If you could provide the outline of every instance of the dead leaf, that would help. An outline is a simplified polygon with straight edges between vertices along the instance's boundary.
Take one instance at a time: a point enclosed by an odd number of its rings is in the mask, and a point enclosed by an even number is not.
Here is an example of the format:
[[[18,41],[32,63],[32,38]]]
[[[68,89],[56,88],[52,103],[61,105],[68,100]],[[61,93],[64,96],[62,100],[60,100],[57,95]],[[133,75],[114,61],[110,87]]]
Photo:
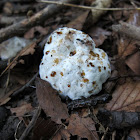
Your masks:
[[[33,55],[35,51],[36,43],[34,43],[31,45],[30,46],[26,51],[25,49],[25,52],[23,48],[23,53],[22,52],[21,56],[29,55],[29,54]]]
[[[18,107],[14,108],[12,108],[10,109],[12,113],[16,113],[17,118],[18,117],[21,117],[25,114],[31,112],[33,110],[33,106],[32,108],[31,103],[27,103],[25,104],[24,104]]]
[[[91,12],[89,14],[87,19],[86,20],[84,27],[84,29],[87,29],[88,28],[98,21],[100,17],[104,15],[107,11],[101,10],[91,9]],[[98,9],[99,7],[99,9],[102,8],[106,8],[110,7],[112,0],[104,0],[106,1],[102,0],[95,0],[92,4],[91,6],[93,6]]]
[[[111,35],[111,32],[105,30],[99,27],[93,27],[89,29],[88,34],[91,36],[94,41],[96,45],[97,48],[99,46],[102,45],[105,40],[106,38],[107,40],[107,36]]]
[[[138,106],[139,108],[140,104],[140,82],[138,81],[127,81],[126,83],[122,85],[118,85],[114,92],[113,91],[112,100],[106,105],[106,109],[108,110],[115,111],[122,111],[135,112]]]
[[[96,140],[99,140],[99,138],[96,131],[95,124],[92,119],[88,117],[89,118],[81,118],[76,114],[72,114],[70,118],[67,120],[69,120],[69,124],[67,130],[73,135],[77,135],[81,137],[82,138],[87,138],[89,140],[94,140],[92,139]]]
[[[127,38],[123,37],[122,39],[121,37],[118,43],[118,53],[119,57],[125,58],[127,56],[132,54],[137,50],[136,46],[137,42],[136,41],[132,41]]]
[[[119,58],[120,56],[123,60],[124,59],[128,56],[129,56],[126,60],[125,62],[131,70],[137,74],[140,74],[140,63],[139,65],[138,61],[140,57],[140,53],[139,52],[135,53],[138,49],[137,49],[136,45],[140,43],[139,42],[135,40],[130,39],[126,37],[122,36],[119,41],[118,44],[118,52]],[[140,24],[140,12],[138,11],[133,11],[129,16],[129,18],[127,22],[130,24],[137,26],[139,26]]]
[[[48,30],[47,29],[40,26],[36,26],[32,28],[30,30],[24,34],[24,38],[29,39],[33,39],[35,35],[35,32],[39,32],[41,36],[42,35],[46,35],[48,32]]]
[[[129,67],[132,71],[139,75],[140,75],[140,62],[137,60],[140,60],[140,53],[138,50],[136,53],[127,58],[125,62]]]
[[[130,136],[135,138],[135,140],[140,140],[140,129],[132,129],[130,133]]]
[[[53,139],[51,140],[70,140],[70,136],[71,136],[69,132],[67,132],[69,131],[63,128],[53,137]]]
[[[12,88],[14,89],[12,89],[7,93],[1,97],[0,98],[0,106],[5,104],[11,99],[10,95],[12,95],[14,91],[18,90],[18,89],[22,87],[19,85],[15,87]]]
[[[39,117],[33,129],[33,134],[31,139],[34,140],[47,139],[47,140],[51,138],[55,133],[57,131],[58,127],[53,121],[50,120],[52,119],[46,119]]]
[[[47,116],[50,116],[52,120],[58,124],[62,124],[61,119],[67,119],[69,117],[68,110],[66,104],[62,103],[60,98],[57,94],[57,91],[51,87],[51,85],[46,81],[42,80],[38,78],[36,81],[36,92],[39,103],[42,109],[43,109]]]
[[[81,15],[79,16],[74,20],[70,22],[66,25],[67,27],[72,28],[79,30],[82,30],[83,26],[84,23],[86,19],[89,12],[90,11],[87,11],[85,12]]]

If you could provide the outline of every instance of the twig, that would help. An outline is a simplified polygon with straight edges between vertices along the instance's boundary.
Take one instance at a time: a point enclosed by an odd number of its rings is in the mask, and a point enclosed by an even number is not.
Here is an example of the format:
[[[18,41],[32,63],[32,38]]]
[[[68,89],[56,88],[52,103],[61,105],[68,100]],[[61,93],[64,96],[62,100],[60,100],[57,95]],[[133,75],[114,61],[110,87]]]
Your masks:
[[[123,34],[127,35],[127,36],[137,40],[140,40],[140,28],[130,24],[123,22],[119,22],[121,23],[117,25],[113,25],[112,28],[115,32],[123,33]]]
[[[112,134],[112,140],[115,140],[116,134],[116,130],[114,130]]]
[[[34,126],[40,114],[41,110],[41,109],[39,106],[35,113],[27,128],[25,130],[22,135],[19,139],[20,140],[24,140],[28,135]]]
[[[123,76],[118,76],[109,78],[108,80],[110,81],[117,80],[121,78],[125,78],[134,77],[140,77],[140,75],[121,75]]]
[[[88,6],[77,5],[68,3],[59,2],[55,1],[41,0],[37,0],[38,2],[42,2],[50,4],[55,4],[59,5],[68,6],[72,7],[85,9],[88,10],[97,10],[110,11],[114,11],[129,10],[140,10],[140,7],[135,8],[137,7],[133,8],[99,8]]]
[[[37,72],[26,84],[12,94],[11,97],[17,96],[17,94],[21,92],[31,84],[35,79],[38,75],[39,72]]]
[[[15,138],[15,140],[18,140],[16,134],[17,136],[17,132],[20,124],[21,124],[22,120],[20,121],[19,122],[17,125],[14,136]]]
[[[21,35],[25,33],[27,30],[36,25],[41,24],[45,21],[50,17],[55,14],[62,9],[62,4],[61,6],[51,5],[50,5],[39,12],[35,14],[35,15],[30,18],[25,19],[19,22],[5,28],[0,30],[0,43],[5,40],[7,40],[7,39],[17,35]],[[73,0],[62,0],[62,2],[73,2]]]
[[[15,18],[15,16],[11,17],[5,16],[0,16],[0,24],[4,25],[2,24],[6,25],[10,25],[14,23],[18,22],[26,18],[24,17],[26,16],[19,16],[21,17],[16,16]]]
[[[104,140],[109,129],[108,126],[105,131],[103,136],[102,136],[101,140]]]
[[[6,68],[0,75],[0,78],[10,67],[19,57],[20,56],[31,47],[36,44],[36,41],[34,41],[34,42],[30,44],[22,50],[21,51],[13,60]]]

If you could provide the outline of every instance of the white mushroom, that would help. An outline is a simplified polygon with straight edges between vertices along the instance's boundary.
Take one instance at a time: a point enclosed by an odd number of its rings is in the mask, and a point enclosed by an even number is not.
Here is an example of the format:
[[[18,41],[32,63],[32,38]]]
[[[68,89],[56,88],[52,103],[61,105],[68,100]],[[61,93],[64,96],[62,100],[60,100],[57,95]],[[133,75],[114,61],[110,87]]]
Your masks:
[[[41,79],[48,81],[52,86],[53,88],[57,90],[62,97],[66,97],[67,96],[73,100],[78,99],[82,97],[86,98],[92,95],[98,94],[101,90],[102,89],[102,85],[109,77],[111,73],[110,63],[109,62],[107,54],[101,49],[97,48],[95,48],[95,46],[94,42],[90,36],[82,32],[75,29],[64,27],[65,28],[60,28],[53,32],[49,37],[44,49],[44,55],[42,61],[40,65],[39,72]]]

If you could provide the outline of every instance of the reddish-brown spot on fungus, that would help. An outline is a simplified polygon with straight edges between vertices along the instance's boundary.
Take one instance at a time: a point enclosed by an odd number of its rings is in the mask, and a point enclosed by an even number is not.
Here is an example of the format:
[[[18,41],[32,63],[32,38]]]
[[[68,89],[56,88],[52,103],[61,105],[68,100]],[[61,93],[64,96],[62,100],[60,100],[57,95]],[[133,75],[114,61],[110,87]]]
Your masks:
[[[95,67],[90,61],[89,65],[90,63],[91,67]]]
[[[46,55],[49,55],[47,54],[51,51],[46,51]]]
[[[93,90],[87,92],[90,94],[93,93]]]
[[[61,76],[63,76],[63,72],[60,72]]]
[[[55,60],[54,58],[54,63],[58,64],[59,63],[59,59],[57,57]]]
[[[57,34],[62,34],[62,32],[57,32]]]
[[[52,36],[51,36],[48,41],[47,43],[50,44],[52,41]]]
[[[76,54],[76,51],[72,51],[74,52],[70,52],[70,56],[72,56]]]
[[[51,77],[53,77],[57,74],[55,73],[57,72],[53,71],[52,70]]]
[[[96,81],[93,81],[92,83],[93,87],[96,83]]]
[[[68,86],[69,87],[70,87],[69,83]]]
[[[85,72],[83,71],[81,74],[82,78],[83,77],[85,76]]]
[[[87,79],[83,79],[84,84],[85,83],[90,81]]]
[[[95,57],[96,57],[96,54],[92,51],[90,51],[90,54]]]
[[[105,58],[106,55],[103,51],[102,53],[102,57]]]
[[[93,42],[88,40],[84,43],[88,46],[92,46],[93,43],[91,43]]]
[[[98,66],[98,69],[100,73],[101,71],[101,66]]]

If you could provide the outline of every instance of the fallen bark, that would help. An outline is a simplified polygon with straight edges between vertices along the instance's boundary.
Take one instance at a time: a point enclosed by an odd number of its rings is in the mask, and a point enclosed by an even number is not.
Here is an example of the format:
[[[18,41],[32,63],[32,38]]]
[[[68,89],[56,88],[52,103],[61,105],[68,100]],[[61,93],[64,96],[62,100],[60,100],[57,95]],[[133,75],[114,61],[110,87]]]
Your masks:
[[[16,17],[12,16],[14,17],[2,16],[0,18],[0,24],[8,26],[6,25],[10,25],[20,21],[26,18],[24,17],[26,16]]]
[[[98,104],[102,104],[108,102],[111,98],[112,97],[108,94],[104,94],[96,97],[94,96],[86,99],[86,98],[74,100],[68,103],[67,105],[68,109],[74,110],[72,109],[87,107],[92,106],[96,106]]]
[[[98,118],[101,123],[106,126],[113,129],[121,129],[129,127],[130,129],[130,127],[139,126],[140,122],[140,113],[138,112],[132,112],[116,111],[109,111],[104,109],[100,109],[98,114]]]
[[[140,40],[140,27],[137,27],[133,25],[123,22],[119,23],[121,24],[116,25],[112,25],[112,30],[116,32],[122,33],[131,38],[138,40]]]
[[[30,18],[25,19],[17,23],[12,25],[0,30],[0,43],[5,40],[7,40],[7,39],[12,37],[15,36],[24,34],[27,30],[36,25],[41,24],[45,21],[50,17],[55,14],[62,9],[63,6],[61,5],[57,6],[59,5],[50,5],[48,6],[39,12],[35,14],[35,15]],[[60,0],[63,2],[73,2],[73,0]]]

